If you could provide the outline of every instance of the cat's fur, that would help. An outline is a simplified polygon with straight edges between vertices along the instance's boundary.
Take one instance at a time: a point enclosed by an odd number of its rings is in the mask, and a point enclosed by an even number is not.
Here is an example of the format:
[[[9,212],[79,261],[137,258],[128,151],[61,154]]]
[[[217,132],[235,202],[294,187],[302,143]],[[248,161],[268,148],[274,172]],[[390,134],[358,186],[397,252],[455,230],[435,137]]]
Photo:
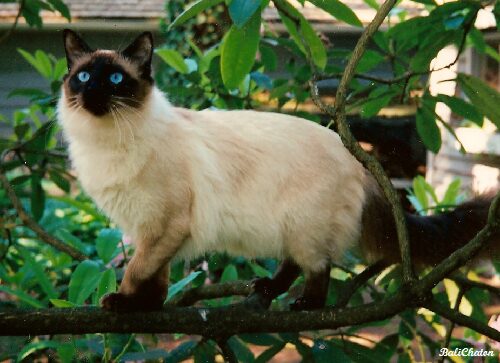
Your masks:
[[[307,275],[304,297],[297,302],[296,308],[314,308],[324,305],[331,260],[342,261],[344,252],[355,245],[360,236],[374,236],[375,230],[384,231],[384,224],[371,226],[371,212],[376,211],[378,189],[361,164],[346,150],[337,134],[312,122],[288,115],[250,111],[193,111],[173,107],[153,84],[151,77],[152,38],[149,33],[142,34],[123,52],[92,50],[73,32],[66,30],[64,36],[69,68],[58,107],[59,118],[69,143],[70,156],[83,187],[95,201],[136,243],[136,251],[127,269],[118,293],[107,296],[102,303],[107,309],[152,309],[160,307],[166,293],[169,261],[174,257],[191,258],[213,250],[249,257],[273,257],[286,260],[275,280],[262,280],[255,285],[257,289],[272,296],[287,289],[301,270]],[[110,72],[124,72],[130,87],[124,90],[106,83]],[[95,85],[74,83],[81,70],[88,70]],[[384,257],[375,242],[373,256]],[[390,216],[379,222],[392,226]],[[361,221],[372,229],[363,229]]]

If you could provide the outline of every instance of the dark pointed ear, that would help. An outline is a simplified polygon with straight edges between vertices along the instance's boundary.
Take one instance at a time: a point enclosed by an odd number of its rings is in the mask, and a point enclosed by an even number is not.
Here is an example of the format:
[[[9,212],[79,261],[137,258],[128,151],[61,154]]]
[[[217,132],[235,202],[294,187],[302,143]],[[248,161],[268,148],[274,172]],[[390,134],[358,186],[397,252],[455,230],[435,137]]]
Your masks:
[[[63,34],[66,55],[68,67],[69,70],[76,59],[88,53],[92,53],[92,50],[78,34],[73,31],[68,29],[64,29]]]
[[[135,39],[125,50],[121,52],[122,55],[130,60],[139,67],[142,76],[146,78],[150,78],[151,74],[151,64],[153,52],[153,37],[151,32],[144,32]]]

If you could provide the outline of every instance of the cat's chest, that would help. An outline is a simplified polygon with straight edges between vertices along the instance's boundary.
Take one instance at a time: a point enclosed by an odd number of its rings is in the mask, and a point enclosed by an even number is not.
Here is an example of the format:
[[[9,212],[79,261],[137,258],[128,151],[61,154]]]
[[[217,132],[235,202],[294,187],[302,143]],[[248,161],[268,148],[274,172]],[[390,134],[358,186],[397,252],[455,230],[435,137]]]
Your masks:
[[[127,231],[134,229],[136,225],[150,218],[150,214],[157,212],[158,207],[155,202],[157,192],[147,179],[146,165],[147,161],[133,152],[125,152],[121,154],[115,151],[111,152],[96,149],[84,151],[80,146],[72,146],[70,150],[73,163],[83,188],[109,217]]]

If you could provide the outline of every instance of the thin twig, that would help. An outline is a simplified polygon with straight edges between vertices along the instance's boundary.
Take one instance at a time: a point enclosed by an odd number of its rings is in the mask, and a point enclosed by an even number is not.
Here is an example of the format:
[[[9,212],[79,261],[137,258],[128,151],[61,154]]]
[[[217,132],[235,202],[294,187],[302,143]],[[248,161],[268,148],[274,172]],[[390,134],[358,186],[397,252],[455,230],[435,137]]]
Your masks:
[[[341,308],[346,307],[350,299],[359,288],[371,278],[382,271],[388,266],[386,262],[381,260],[369,266],[359,274],[354,277],[349,283],[345,285],[339,293],[339,297],[335,305],[336,308]]]
[[[14,22],[10,28],[1,36],[0,37],[0,44],[8,39],[17,27],[19,20],[24,9],[25,4],[25,0],[21,0],[19,4],[18,12],[17,13]]]
[[[442,348],[448,349],[451,339],[452,333],[455,327],[455,322],[450,320],[450,324],[447,329],[445,339]],[[467,289],[461,287],[457,296],[453,310],[458,313],[459,307]],[[443,355],[438,358],[438,363],[442,363],[445,359],[445,355]]]
[[[80,261],[86,260],[88,257],[73,247],[45,231],[40,225],[31,218],[25,210],[6,176],[0,167],[0,181],[6,191],[7,195],[23,224],[34,232],[42,241],[67,254],[73,258]]]
[[[465,315],[448,307],[443,305],[435,300],[432,300],[423,306],[441,316],[460,325],[467,327],[488,337],[497,341],[500,341],[500,331],[497,330],[479,321]]]

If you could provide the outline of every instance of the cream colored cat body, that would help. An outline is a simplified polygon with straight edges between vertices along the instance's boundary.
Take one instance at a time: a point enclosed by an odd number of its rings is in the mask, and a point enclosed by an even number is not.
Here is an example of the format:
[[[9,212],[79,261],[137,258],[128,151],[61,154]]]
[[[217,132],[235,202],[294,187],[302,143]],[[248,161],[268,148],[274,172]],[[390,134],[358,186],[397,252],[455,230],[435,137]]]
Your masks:
[[[84,188],[104,211],[139,244],[145,235],[159,237],[164,233],[165,221],[179,205],[190,208],[188,236],[176,254],[180,257],[190,258],[212,251],[225,251],[231,254],[249,257],[292,257],[303,269],[312,271],[323,268],[330,258],[339,259],[347,248],[355,242],[359,234],[364,192],[365,173],[360,164],[348,153],[335,133],[311,122],[288,115],[250,111],[208,111],[196,112],[172,107],[158,89],[154,88],[141,109],[123,115],[129,120],[114,122],[113,117],[94,117],[83,110],[73,111],[62,96],[57,110],[68,140],[71,158]]]

